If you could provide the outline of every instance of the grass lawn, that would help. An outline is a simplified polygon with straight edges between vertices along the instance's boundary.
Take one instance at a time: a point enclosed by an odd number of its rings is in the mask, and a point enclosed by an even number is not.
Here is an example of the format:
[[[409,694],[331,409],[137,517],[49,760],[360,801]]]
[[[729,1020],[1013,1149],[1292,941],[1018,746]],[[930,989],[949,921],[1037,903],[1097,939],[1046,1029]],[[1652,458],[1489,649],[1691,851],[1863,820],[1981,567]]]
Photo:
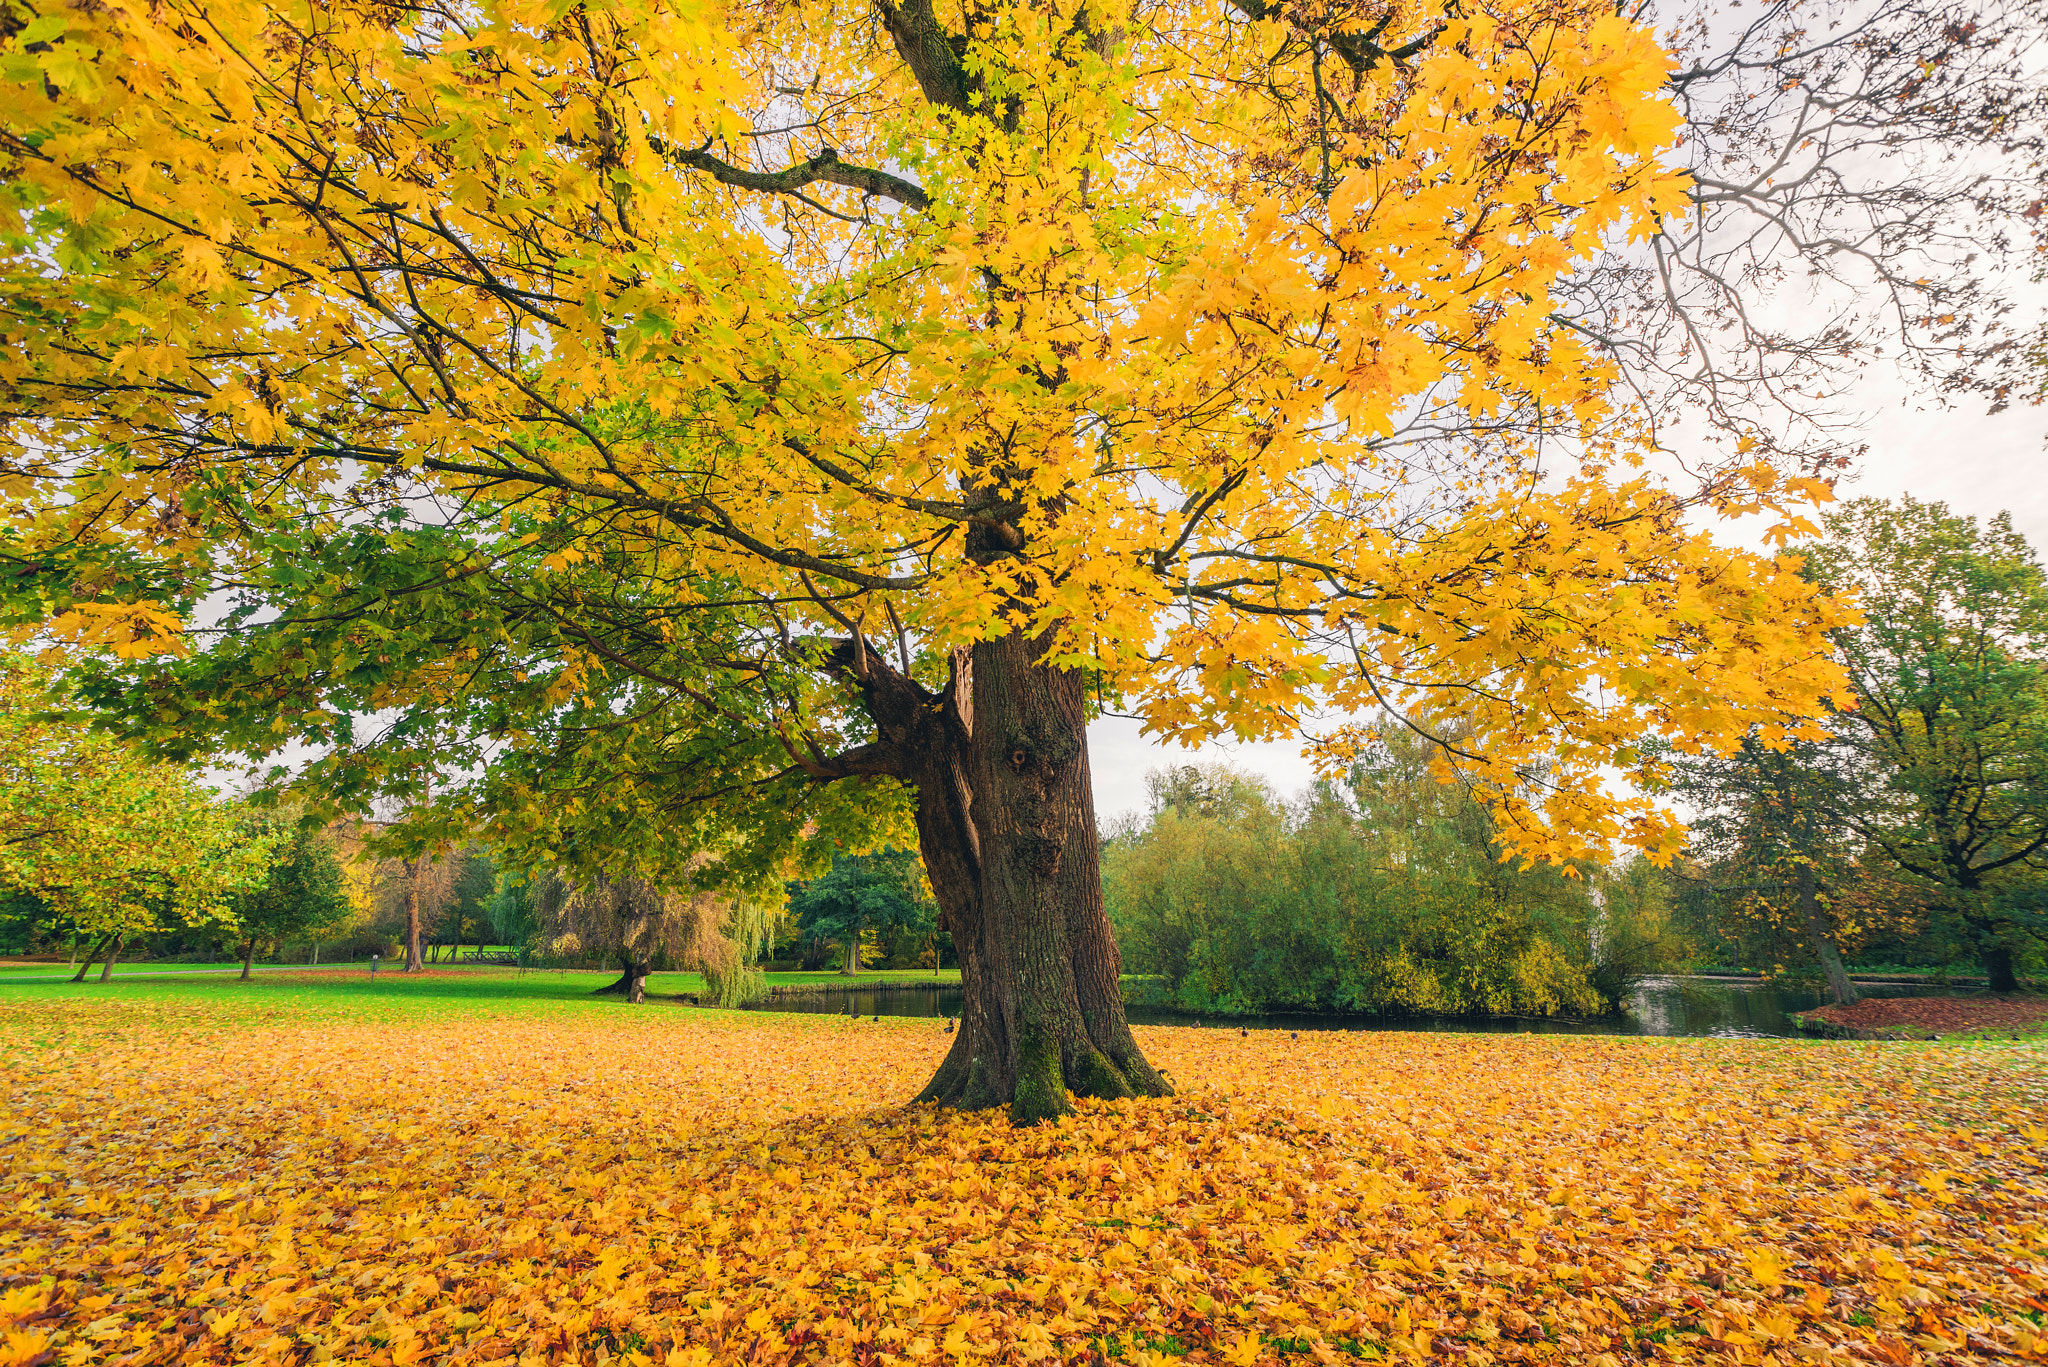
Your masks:
[[[0,1364],[526,1363],[1235,1363],[1702,1363],[1908,1367],[2048,1361],[2048,1046],[1327,1032],[1303,1035],[1141,1026],[1138,1039],[1182,1087],[1170,1100],[1100,1103],[1037,1130],[907,1103],[948,1046],[939,1021],[711,1011],[590,997],[591,975],[463,971],[414,976],[301,974],[21,986],[1,992]]]
[[[846,975],[834,971],[769,973],[764,976],[771,987],[874,988],[897,983],[959,985],[958,969],[943,969],[935,976],[930,969],[882,970]],[[617,970],[533,968],[524,972],[495,965],[445,962],[426,964],[428,974],[473,976],[499,983],[544,977],[569,985],[561,990],[584,993],[617,975]],[[183,974],[211,976],[241,972],[239,960],[212,964],[116,963],[112,981],[165,978]],[[67,982],[77,968],[38,963],[0,966],[0,988],[13,983]],[[661,995],[688,995],[706,990],[701,975],[690,973],[654,973],[649,976],[649,992]],[[257,974],[352,973],[368,978],[371,964],[364,962],[311,965],[255,964]],[[380,985],[398,971],[389,960],[378,965],[377,981]],[[519,988],[493,984],[485,995],[519,995]],[[97,983],[100,971],[95,965],[87,981]]]

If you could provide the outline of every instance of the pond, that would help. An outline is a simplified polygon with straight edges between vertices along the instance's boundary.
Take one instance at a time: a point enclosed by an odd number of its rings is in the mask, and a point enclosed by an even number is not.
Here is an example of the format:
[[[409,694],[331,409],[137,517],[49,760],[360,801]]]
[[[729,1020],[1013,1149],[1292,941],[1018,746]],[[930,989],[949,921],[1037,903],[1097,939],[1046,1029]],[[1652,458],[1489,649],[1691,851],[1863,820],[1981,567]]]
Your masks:
[[[1136,1023],[1260,1029],[1313,1030],[1381,1030],[1762,1038],[1800,1035],[1790,1016],[1823,1003],[1825,994],[1795,987],[1724,978],[1659,977],[1643,980],[1634,991],[1624,1014],[1610,1018],[1574,1020],[1534,1017],[1498,1018],[1398,1018],[1277,1013],[1256,1017],[1204,1017],[1144,1007],[1128,1007],[1129,1018]],[[758,1004],[753,1009],[845,1015],[935,1017],[957,1016],[963,996],[957,988],[912,990],[882,988],[849,992],[789,995]],[[1970,990],[1907,984],[1858,984],[1864,996],[1966,995]]]

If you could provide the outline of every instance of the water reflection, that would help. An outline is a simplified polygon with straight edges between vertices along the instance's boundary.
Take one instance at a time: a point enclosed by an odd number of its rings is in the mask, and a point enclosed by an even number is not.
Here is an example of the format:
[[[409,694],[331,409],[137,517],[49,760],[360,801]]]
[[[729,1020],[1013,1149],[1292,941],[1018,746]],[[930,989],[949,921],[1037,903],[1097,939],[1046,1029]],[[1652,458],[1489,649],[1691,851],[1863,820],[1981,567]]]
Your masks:
[[[1811,990],[1728,979],[1652,978],[1639,983],[1622,1016],[1593,1020],[1563,1020],[1541,1017],[1470,1019],[1395,1018],[1277,1013],[1253,1018],[1208,1018],[1142,1007],[1129,1007],[1130,1020],[1140,1023],[1258,1029],[1371,1030],[1766,1038],[1799,1035],[1790,1015],[1819,1005],[1827,998]],[[931,1017],[957,1016],[963,996],[958,989],[913,990],[882,988],[841,993],[790,995],[759,1003],[752,1009],[841,1015]],[[1894,984],[1858,985],[1864,996],[1961,996],[1965,990]]]

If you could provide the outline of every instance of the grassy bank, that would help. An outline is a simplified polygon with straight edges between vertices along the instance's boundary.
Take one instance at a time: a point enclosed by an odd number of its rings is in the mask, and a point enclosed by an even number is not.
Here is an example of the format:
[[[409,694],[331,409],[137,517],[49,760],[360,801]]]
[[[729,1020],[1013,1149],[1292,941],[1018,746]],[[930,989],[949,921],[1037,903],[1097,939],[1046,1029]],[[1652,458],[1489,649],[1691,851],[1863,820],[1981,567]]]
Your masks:
[[[186,966],[162,970],[145,965],[126,972],[118,967],[113,981],[72,984],[60,964],[56,971],[16,970],[0,972],[0,1004],[130,1002],[175,1019],[189,1010],[194,1020],[212,1020],[246,1011],[252,1021],[361,1019],[394,1022],[415,1018],[470,1014],[497,1017],[553,1012],[615,1012],[631,1008],[596,991],[618,976],[615,972],[573,969],[516,969],[485,965],[440,965],[410,976],[384,965],[372,978],[367,965],[268,968],[245,982],[238,979],[239,964],[217,972]],[[850,979],[835,973],[781,973],[767,975],[770,989],[795,994],[888,987],[907,979],[929,984],[930,971],[880,971]],[[709,990],[700,974],[662,973],[649,976],[650,1008],[664,1011]],[[956,969],[945,976],[957,987]]]

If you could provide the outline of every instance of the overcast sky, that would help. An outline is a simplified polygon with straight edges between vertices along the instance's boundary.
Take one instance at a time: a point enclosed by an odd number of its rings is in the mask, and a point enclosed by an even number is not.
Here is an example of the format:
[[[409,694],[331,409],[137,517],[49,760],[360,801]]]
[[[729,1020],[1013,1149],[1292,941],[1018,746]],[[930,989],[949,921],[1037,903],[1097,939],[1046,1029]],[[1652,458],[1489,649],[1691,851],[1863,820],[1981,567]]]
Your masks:
[[[1871,496],[1891,498],[1907,493],[1924,500],[1941,500],[1958,512],[1983,518],[2009,510],[2017,527],[2038,550],[2048,550],[2048,408],[2023,406],[1991,418],[1977,405],[1944,410],[1922,400],[1884,401],[1874,394],[1868,428],[1869,456],[1840,491],[1842,497]],[[1104,819],[1145,806],[1145,773],[1167,765],[1214,758],[1266,777],[1282,795],[1291,795],[1309,783],[1313,772],[1295,744],[1214,745],[1192,752],[1141,736],[1137,722],[1108,718],[1090,726],[1091,763],[1098,814]]]

